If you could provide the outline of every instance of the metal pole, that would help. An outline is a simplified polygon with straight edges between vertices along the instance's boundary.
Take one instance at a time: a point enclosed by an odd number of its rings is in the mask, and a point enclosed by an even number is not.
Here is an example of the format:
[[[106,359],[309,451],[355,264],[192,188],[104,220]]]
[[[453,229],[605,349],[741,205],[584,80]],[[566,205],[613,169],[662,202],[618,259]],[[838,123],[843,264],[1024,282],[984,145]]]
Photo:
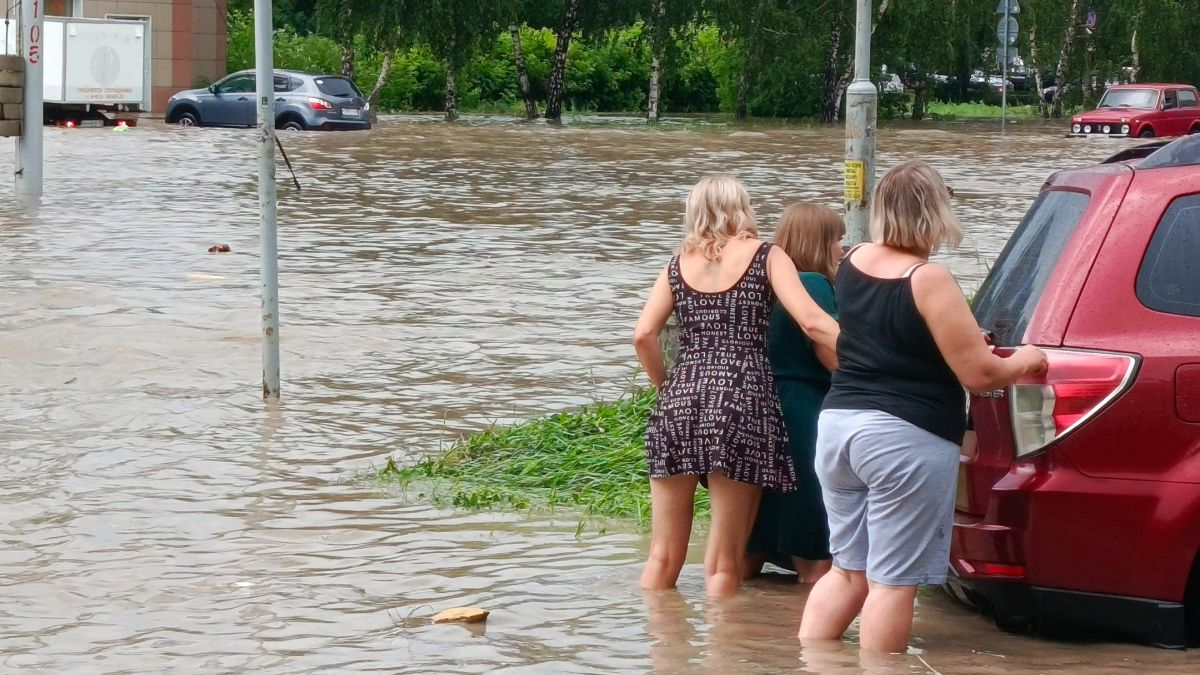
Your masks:
[[[15,194],[34,197],[42,196],[43,190],[43,58],[44,49],[42,0],[21,0],[20,27],[23,35],[19,42],[25,62],[23,84],[23,115],[22,132],[17,141],[15,180]]]
[[[857,0],[855,55],[854,60],[855,78],[846,91],[846,131],[844,200],[847,243],[854,244],[869,240],[869,209],[875,171],[875,133],[878,90],[870,78],[870,55],[872,24],[872,0]]]
[[[258,189],[260,206],[261,288],[263,387],[263,399],[278,399],[280,394],[280,366],[278,296],[277,201],[275,177],[275,118],[273,61],[272,0],[254,0],[257,107],[257,136],[259,155]]]
[[[1007,105],[1007,86],[1008,82],[1007,77],[1010,48],[1010,35],[1009,30],[1010,10],[1011,6],[1009,2],[1005,0],[1004,5],[1005,9],[1003,17],[1004,25],[1004,37],[1002,47],[1002,81],[1001,85],[1002,91],[1002,134],[1006,133]]]

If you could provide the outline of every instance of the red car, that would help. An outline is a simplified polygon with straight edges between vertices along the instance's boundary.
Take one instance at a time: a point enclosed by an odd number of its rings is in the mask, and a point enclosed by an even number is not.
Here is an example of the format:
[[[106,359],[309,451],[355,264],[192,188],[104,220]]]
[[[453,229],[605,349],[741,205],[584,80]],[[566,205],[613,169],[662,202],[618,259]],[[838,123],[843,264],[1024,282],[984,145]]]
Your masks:
[[[1044,376],[971,396],[970,413],[978,440],[977,456],[962,463],[948,589],[959,598],[992,610],[1001,627],[1065,624],[1128,634],[1168,648],[1200,643],[1200,135],[1149,150],[1131,150],[1096,166],[1051,175],[989,274],[972,305],[981,327],[991,331],[1000,350],[1029,342],[1045,349],[1050,367]]]
[[[1128,136],[1144,138],[1178,136],[1200,132],[1200,98],[1195,87],[1179,84],[1131,84],[1110,87],[1101,99],[1097,109],[1072,117],[1070,137],[1094,136]]]

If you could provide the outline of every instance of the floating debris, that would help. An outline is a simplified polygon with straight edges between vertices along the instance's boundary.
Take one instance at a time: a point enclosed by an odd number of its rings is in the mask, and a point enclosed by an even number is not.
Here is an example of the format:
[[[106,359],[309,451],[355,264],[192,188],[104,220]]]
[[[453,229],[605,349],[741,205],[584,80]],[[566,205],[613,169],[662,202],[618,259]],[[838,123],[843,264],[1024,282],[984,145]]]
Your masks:
[[[226,253],[231,252],[231,248],[229,244],[218,244],[209,248],[208,251],[210,253]]]
[[[436,615],[432,619],[434,623],[451,623],[455,622],[472,623],[480,623],[485,621],[489,617],[490,611],[472,607],[459,607],[446,610]]]

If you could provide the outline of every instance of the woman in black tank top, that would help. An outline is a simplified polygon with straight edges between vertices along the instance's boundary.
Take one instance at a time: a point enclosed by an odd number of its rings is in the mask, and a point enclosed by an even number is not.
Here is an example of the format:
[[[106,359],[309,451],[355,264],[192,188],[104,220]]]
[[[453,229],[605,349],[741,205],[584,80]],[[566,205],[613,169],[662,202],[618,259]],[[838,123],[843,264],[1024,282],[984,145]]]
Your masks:
[[[1045,370],[1045,357],[1035,347],[1025,347],[1009,358],[996,357],[987,345],[955,280],[946,269],[927,260],[942,244],[957,245],[963,236],[949,205],[949,192],[939,174],[922,161],[909,161],[887,172],[875,191],[870,224],[873,243],[853,248],[841,265],[834,285],[842,327],[837,350],[839,362],[819,421],[816,467],[828,513],[833,570],[819,581],[808,598],[800,631],[801,639],[838,639],[861,610],[860,645],[864,650],[905,651],[910,631],[917,585],[943,583],[948,567],[959,446],[965,430],[965,389],[988,390],[1007,386],[1022,376]]]

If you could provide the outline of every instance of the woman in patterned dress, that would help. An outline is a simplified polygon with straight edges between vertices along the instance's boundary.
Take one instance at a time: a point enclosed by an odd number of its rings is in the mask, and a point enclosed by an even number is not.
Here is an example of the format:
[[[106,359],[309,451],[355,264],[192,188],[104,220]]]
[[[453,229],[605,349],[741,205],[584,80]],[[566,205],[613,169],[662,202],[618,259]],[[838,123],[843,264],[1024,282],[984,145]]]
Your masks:
[[[795,473],[766,349],[770,313],[776,298],[813,342],[832,350],[836,345],[838,326],[808,295],[791,260],[783,251],[759,240],[754,214],[744,185],[727,175],[703,178],[689,194],[684,217],[685,235],[678,255],[672,258],[655,283],[635,329],[634,342],[640,360],[660,397],[645,434],[652,502],[652,535],[649,555],[641,581],[644,589],[667,589],[675,585],[686,556],[692,525],[694,492],[702,481],[710,490],[712,517],[705,562],[706,590],[711,597],[735,593],[742,576],[743,556],[762,488],[786,492],[795,489]],[[657,337],[673,311],[682,325],[679,355],[669,378]]]

